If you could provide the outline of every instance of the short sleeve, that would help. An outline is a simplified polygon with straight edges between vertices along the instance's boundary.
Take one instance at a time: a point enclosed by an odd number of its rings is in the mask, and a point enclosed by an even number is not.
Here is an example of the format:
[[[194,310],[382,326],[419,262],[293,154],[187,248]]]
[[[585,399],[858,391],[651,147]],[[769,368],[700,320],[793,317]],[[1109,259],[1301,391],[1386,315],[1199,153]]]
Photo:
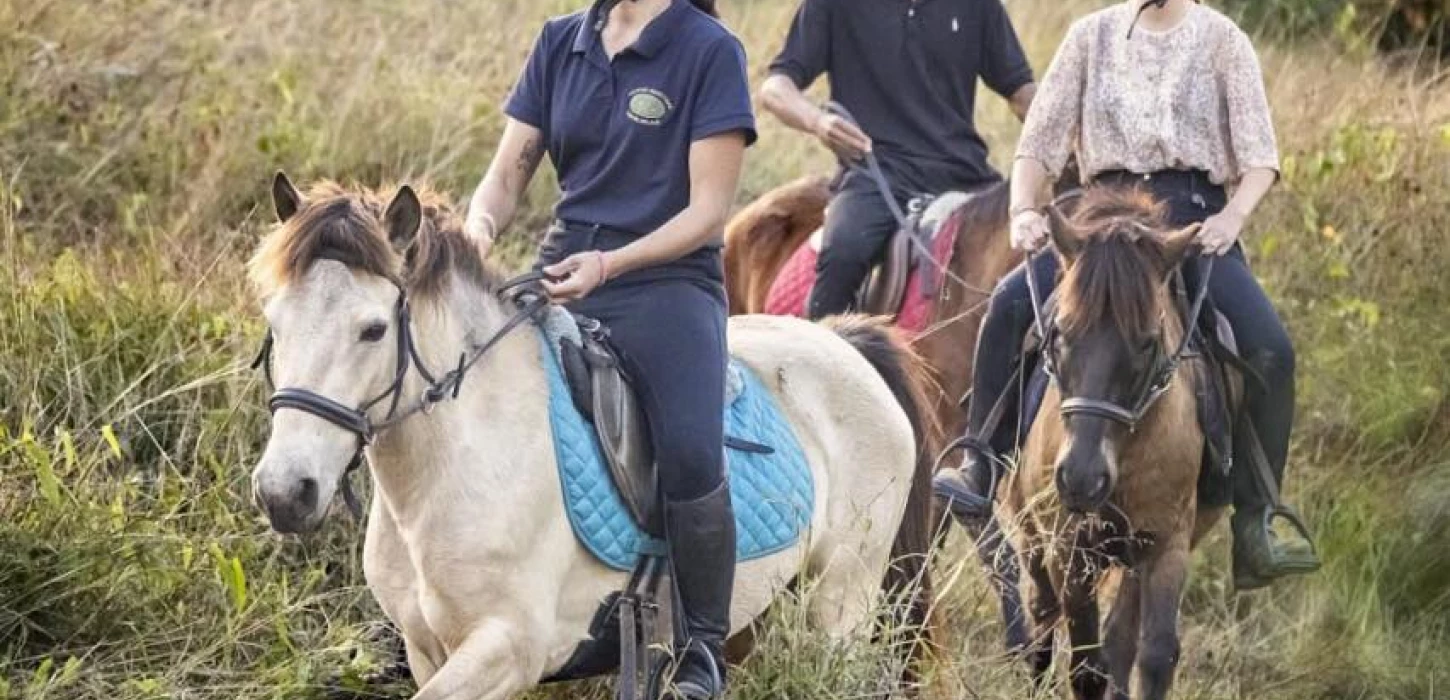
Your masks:
[[[981,77],[988,87],[1003,98],[1010,98],[1019,90],[1033,81],[1032,71],[1006,9],[999,0],[987,0],[988,11],[983,23],[983,57]]]
[[[524,68],[505,103],[504,110],[506,115],[518,121],[544,131],[548,118],[549,99],[549,76],[548,59],[550,52],[550,25],[546,24],[537,39],[529,55]]]
[[[1091,34],[1091,30],[1086,20],[1080,20],[1072,26],[1044,76],[1028,113],[1015,157],[1038,160],[1053,177],[1059,176],[1067,163],[1076,139],[1080,135]]]
[[[828,69],[830,52],[830,31],[829,0],[802,0],[790,27],[784,47],[770,65],[770,73],[788,76],[800,89],[805,89]]]
[[[730,131],[742,131],[749,146],[757,139],[750,93],[745,52],[739,41],[732,37],[716,42],[701,62],[691,118],[690,138],[692,142]]]
[[[1259,61],[1249,37],[1235,27],[1224,56],[1222,77],[1228,117],[1229,151],[1233,161],[1234,175],[1237,179],[1251,169],[1264,168],[1279,171],[1280,165],[1276,137]]]

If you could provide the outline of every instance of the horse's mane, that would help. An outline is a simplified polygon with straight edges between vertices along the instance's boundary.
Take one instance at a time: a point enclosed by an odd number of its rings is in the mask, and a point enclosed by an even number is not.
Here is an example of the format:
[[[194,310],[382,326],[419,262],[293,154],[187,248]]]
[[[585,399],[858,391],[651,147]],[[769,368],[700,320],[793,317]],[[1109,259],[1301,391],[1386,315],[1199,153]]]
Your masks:
[[[1084,192],[1063,235],[1078,238],[1079,244],[1064,272],[1059,293],[1057,320],[1061,331],[1068,337],[1076,336],[1103,322],[1111,322],[1126,340],[1140,339],[1153,332],[1159,311],[1159,271],[1169,268],[1168,253],[1163,234],[1167,225],[1165,207],[1142,189],[1094,187]]]
[[[958,231],[989,231],[994,232],[1003,230],[1007,227],[1009,215],[1010,183],[1004,179],[987,187],[968,199],[953,215],[958,221]],[[972,237],[968,236],[958,235],[957,246],[973,245]],[[957,254],[974,254],[976,251],[962,251]]]
[[[348,189],[332,181],[316,182],[304,195],[305,204],[297,214],[265,236],[250,263],[250,277],[264,295],[301,278],[317,260],[327,259],[341,262],[354,270],[385,277],[403,285],[415,298],[426,299],[441,294],[452,272],[488,291],[497,287],[503,275],[479,257],[476,246],[464,235],[462,221],[446,196],[425,186],[414,188],[422,205],[422,220],[418,233],[406,251],[401,253],[390,244],[382,222],[385,208],[399,188],[389,187],[386,196],[364,186]]]

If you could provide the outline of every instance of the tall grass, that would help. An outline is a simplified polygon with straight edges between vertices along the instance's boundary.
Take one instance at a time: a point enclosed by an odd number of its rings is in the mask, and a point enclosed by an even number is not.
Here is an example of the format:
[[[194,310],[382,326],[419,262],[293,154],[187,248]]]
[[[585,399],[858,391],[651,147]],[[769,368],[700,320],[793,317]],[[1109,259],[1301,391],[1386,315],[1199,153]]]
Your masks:
[[[258,379],[243,369],[261,330],[240,264],[269,217],[264,186],[272,170],[369,182],[422,177],[463,196],[482,172],[501,126],[498,108],[544,17],[579,5],[561,0],[401,3],[384,0],[225,3],[128,0],[0,2],[0,465],[0,698],[297,698],[350,688],[364,696],[406,695],[408,686],[368,683],[392,656],[358,569],[360,528],[339,514],[320,535],[300,541],[272,537],[249,502],[247,473],[266,431]],[[1299,345],[1300,419],[1288,491],[1320,532],[1326,570],[1246,599],[1229,596],[1223,535],[1201,553],[1186,603],[1183,696],[1199,698],[1432,698],[1450,681],[1450,337],[1450,91],[1429,77],[1394,71],[1330,46],[1261,47],[1285,155],[1284,180],[1252,224],[1248,248]],[[866,639],[835,649],[815,638],[787,601],[736,676],[736,698],[824,698],[869,694],[886,659]],[[940,609],[951,630],[928,680],[947,697],[1032,698],[1029,682],[1001,656],[993,601],[956,543],[941,563]],[[766,118],[748,164],[742,201],[801,174],[829,170],[828,154]],[[748,46],[756,79],[781,41],[792,7],[781,0],[735,0],[722,8]],[[1037,66],[1044,66],[1069,19],[1100,3],[1014,0],[1008,3]],[[501,253],[521,260],[547,218],[553,183],[543,177]],[[980,121],[1002,166],[1018,128],[1001,102],[986,97]]]

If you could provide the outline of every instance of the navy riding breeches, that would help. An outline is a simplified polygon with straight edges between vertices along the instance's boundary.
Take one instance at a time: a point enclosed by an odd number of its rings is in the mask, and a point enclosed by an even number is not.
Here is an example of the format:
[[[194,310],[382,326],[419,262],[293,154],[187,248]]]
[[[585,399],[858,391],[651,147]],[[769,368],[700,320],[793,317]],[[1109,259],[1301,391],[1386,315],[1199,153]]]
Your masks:
[[[719,249],[707,246],[672,263],[620,275],[585,298],[566,306],[574,313],[600,321],[608,329],[610,343],[620,357],[626,373],[644,408],[664,496],[671,501],[691,501],[714,491],[724,480],[724,407],[725,373],[728,359],[726,341],[726,305]],[[608,250],[626,245],[634,237],[593,227],[555,226],[541,251],[540,264],[547,265],[576,252],[593,249]]]

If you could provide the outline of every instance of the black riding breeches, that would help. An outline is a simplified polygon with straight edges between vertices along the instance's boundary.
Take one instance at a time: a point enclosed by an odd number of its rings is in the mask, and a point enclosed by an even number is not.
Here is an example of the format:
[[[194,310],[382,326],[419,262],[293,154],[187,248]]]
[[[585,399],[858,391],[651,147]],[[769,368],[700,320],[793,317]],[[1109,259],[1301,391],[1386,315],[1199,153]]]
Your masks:
[[[816,266],[816,277],[809,299],[807,316],[814,320],[851,310],[855,303],[857,293],[899,225],[873,179],[864,173],[853,171],[844,176],[828,206],[824,227],[824,238]]]

